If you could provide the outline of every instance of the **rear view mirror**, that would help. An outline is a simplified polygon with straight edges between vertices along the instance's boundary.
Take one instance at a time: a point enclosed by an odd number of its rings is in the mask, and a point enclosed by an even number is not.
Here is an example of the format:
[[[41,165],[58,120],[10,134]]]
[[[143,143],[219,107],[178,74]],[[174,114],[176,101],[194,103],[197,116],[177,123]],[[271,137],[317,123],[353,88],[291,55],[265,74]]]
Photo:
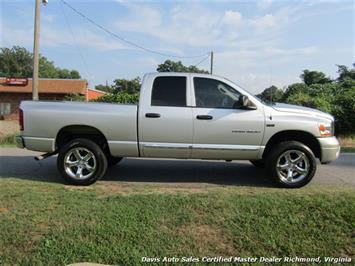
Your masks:
[[[251,110],[256,110],[257,108],[254,104],[254,103],[250,101],[248,97],[246,95],[242,95],[238,98],[240,99],[234,104],[234,108],[236,109]]]

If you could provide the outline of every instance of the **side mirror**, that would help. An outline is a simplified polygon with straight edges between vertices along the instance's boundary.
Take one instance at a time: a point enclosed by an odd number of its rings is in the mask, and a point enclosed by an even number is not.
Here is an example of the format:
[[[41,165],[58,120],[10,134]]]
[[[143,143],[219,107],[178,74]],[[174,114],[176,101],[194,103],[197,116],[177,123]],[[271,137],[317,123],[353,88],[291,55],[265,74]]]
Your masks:
[[[256,110],[257,108],[254,104],[254,103],[250,101],[248,97],[246,95],[242,95],[238,98],[240,99],[234,104],[234,108],[236,109],[251,110]]]

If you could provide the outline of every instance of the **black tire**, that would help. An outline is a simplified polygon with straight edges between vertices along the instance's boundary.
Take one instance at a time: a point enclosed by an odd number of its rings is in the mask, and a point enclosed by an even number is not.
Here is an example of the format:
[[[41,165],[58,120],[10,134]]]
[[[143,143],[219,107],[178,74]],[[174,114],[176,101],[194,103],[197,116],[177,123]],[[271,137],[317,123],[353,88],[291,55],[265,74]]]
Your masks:
[[[287,188],[298,188],[303,186],[307,184],[311,181],[315,174],[317,167],[316,159],[311,149],[302,143],[295,141],[287,141],[279,144],[271,151],[267,157],[266,165],[268,172],[270,176],[279,186]],[[284,165],[286,166],[286,169],[277,171],[277,165],[279,160],[284,163],[280,168]],[[302,154],[305,159],[297,163],[295,160],[298,154]],[[295,179],[291,178],[291,182],[286,179],[289,177],[285,177],[289,172],[290,171],[292,177],[295,172]],[[285,154],[286,154],[290,153],[291,163],[287,162]],[[309,170],[303,172],[303,174],[299,173],[297,169],[307,169]],[[301,179],[298,182],[297,179]],[[287,174],[284,172],[287,171]],[[287,169],[291,168],[291,170]]]
[[[84,186],[89,185],[95,182],[99,179],[103,177],[106,172],[107,168],[107,160],[105,155],[101,148],[94,142],[88,139],[79,138],[71,141],[61,148],[57,160],[57,167],[60,174],[64,179],[67,182],[74,185],[82,185]],[[78,167],[83,168],[79,173],[84,175],[80,178],[71,176],[69,173],[73,174],[78,173]],[[91,157],[85,162],[85,155],[90,155]],[[80,160],[77,158],[76,151],[79,151]],[[73,167],[65,167],[71,163],[73,164]],[[75,164],[79,164],[79,166],[74,165]],[[67,163],[64,161],[67,160]]]
[[[250,161],[255,167],[260,168],[264,168],[265,166],[265,161],[263,160],[250,160]]]
[[[110,168],[114,166],[120,162],[123,158],[121,157],[114,157],[108,154],[106,154],[107,161],[108,165],[108,168]]]

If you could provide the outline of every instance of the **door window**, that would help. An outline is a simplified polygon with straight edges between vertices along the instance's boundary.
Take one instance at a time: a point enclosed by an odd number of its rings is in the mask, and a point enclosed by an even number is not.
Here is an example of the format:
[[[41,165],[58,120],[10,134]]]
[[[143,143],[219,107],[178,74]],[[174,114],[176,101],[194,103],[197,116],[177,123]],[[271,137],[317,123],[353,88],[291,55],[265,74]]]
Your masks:
[[[153,86],[152,93],[151,106],[165,106],[186,107],[186,77],[172,77],[166,76],[164,77],[157,77],[154,81]]]
[[[207,78],[200,78],[196,77],[192,80],[194,80],[194,87],[196,103],[196,106],[202,108],[219,108],[236,109],[240,104],[239,100],[241,99],[241,94],[233,88],[225,83],[218,80]]]

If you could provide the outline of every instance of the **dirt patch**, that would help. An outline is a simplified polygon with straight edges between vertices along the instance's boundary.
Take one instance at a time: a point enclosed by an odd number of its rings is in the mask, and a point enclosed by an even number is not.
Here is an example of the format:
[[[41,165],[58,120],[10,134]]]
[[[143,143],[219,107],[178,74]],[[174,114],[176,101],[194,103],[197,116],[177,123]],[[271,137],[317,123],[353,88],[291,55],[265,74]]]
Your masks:
[[[196,187],[178,186],[180,185],[174,186],[148,185],[126,184],[120,184],[108,183],[104,183],[98,183],[95,187],[98,191],[100,193],[100,197],[107,197],[117,195],[143,194],[182,194],[207,193],[218,188],[213,187]]]
[[[109,266],[111,265],[101,264],[94,263],[84,262],[79,262],[81,263],[77,263],[66,265],[69,266]]]
[[[43,188],[41,188],[40,191],[43,192],[50,193],[55,192],[55,189],[47,187]]]
[[[0,207],[0,213],[3,213],[8,212],[10,211],[6,208],[2,207]]]
[[[101,197],[107,197],[112,196],[118,194],[130,194],[134,192],[136,192],[136,190],[134,187],[134,186],[127,184],[97,184],[96,187],[97,188],[99,192]]]
[[[30,232],[31,238],[31,245],[35,245],[35,243],[39,242],[42,238],[44,236],[48,233],[50,226],[49,228],[49,224],[45,223],[40,223],[36,225],[38,226],[37,227],[35,231]]]
[[[202,193],[206,193],[212,190],[214,188],[208,188],[200,187],[202,188],[194,187],[155,187],[153,188],[152,189],[152,193],[177,194],[186,194]]]
[[[93,189],[93,187],[87,186],[77,186],[65,185],[64,188],[70,191],[92,191]]]
[[[235,250],[232,239],[225,235],[222,229],[214,227],[210,225],[202,224],[189,224],[181,226],[178,230],[178,234],[186,235],[190,236],[194,239],[199,251],[203,253],[207,249],[213,248],[216,254],[231,255],[231,256],[235,255],[236,250]]]

